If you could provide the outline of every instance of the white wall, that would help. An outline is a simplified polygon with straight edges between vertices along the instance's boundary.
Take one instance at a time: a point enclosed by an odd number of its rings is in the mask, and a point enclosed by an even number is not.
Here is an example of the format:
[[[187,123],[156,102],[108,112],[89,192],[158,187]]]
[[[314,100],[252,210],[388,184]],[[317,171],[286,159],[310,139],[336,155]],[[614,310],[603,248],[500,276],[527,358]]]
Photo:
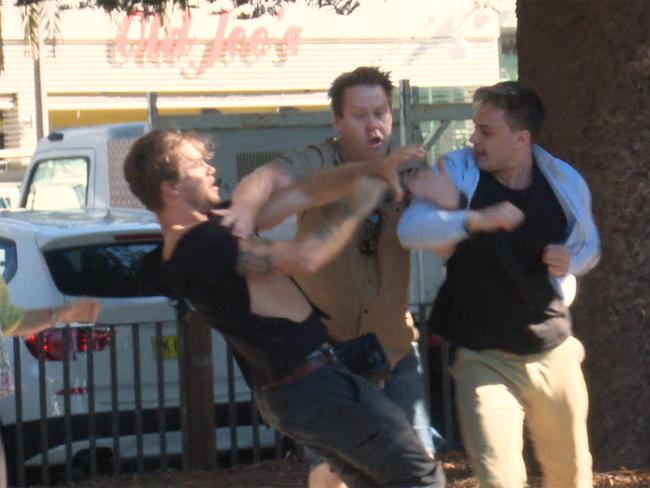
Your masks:
[[[177,94],[192,94],[203,97],[197,103],[217,108],[235,105],[248,96],[247,105],[276,103],[297,106],[327,104],[326,91],[332,79],[341,72],[363,65],[375,65],[392,72],[393,80],[409,79],[412,86],[476,86],[497,82],[499,77],[498,60],[499,8],[510,0],[366,0],[350,16],[340,16],[324,9],[309,8],[299,3],[287,8],[282,17],[267,17],[251,20],[221,19],[223,29],[219,29],[219,19],[210,3],[191,11],[191,21],[185,23],[187,43],[177,42],[183,23],[182,12],[174,13],[149,46],[160,47],[159,43],[171,38],[172,55],[144,53],[140,56],[124,54],[137,52],[141,29],[139,21],[133,22],[126,35],[126,49],[121,51],[117,42],[126,17],[122,14],[111,17],[99,10],[71,10],[61,13],[59,27],[62,36],[45,51],[43,76],[50,110],[109,108],[120,102],[122,107],[142,108],[145,92],[166,93],[173,98]],[[34,95],[33,64],[24,44],[19,8],[3,4],[2,29],[5,46],[5,70],[0,76],[0,95],[15,95],[16,101],[7,141],[13,147],[31,151],[35,142],[36,124]],[[271,38],[282,39],[286,33],[299,35],[297,42],[279,49],[277,43],[270,45],[266,53],[244,56],[236,50],[224,53],[202,70],[198,67],[208,59],[216,39],[223,34],[226,44],[238,29],[249,39],[263,28]],[[151,34],[152,20],[142,25],[145,38]],[[184,104],[179,96],[175,106]]]

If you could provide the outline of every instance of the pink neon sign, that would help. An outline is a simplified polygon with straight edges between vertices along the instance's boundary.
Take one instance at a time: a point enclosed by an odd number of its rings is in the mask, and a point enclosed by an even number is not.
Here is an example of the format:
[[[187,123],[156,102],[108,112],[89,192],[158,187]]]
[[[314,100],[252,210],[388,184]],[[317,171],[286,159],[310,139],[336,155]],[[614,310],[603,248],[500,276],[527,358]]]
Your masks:
[[[302,28],[297,26],[288,26],[280,36],[273,37],[264,26],[257,26],[250,34],[241,26],[228,29],[229,12],[218,14],[215,31],[212,42],[207,44],[190,35],[192,20],[190,13],[186,12],[180,27],[170,27],[164,29],[158,15],[145,18],[143,14],[133,14],[126,17],[115,40],[113,58],[114,64],[122,64],[131,59],[142,62],[177,64],[189,57],[190,53],[195,47],[204,49],[196,57],[200,62],[189,59],[188,65],[193,75],[198,77],[220,60],[225,61],[239,59],[247,63],[252,63],[273,52],[280,61],[285,61],[289,55],[297,54]],[[132,31],[138,28],[139,23],[139,37],[135,38]],[[283,17],[278,14],[278,21]]]

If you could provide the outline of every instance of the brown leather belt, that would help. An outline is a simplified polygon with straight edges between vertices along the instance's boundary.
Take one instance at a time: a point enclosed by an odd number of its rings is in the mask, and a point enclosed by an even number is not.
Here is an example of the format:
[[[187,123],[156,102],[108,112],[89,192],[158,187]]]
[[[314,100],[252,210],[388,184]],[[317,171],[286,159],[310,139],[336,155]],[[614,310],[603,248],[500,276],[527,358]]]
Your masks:
[[[329,345],[326,345],[321,348],[313,352],[306,357],[305,361],[298,366],[290,373],[270,383],[265,384],[260,387],[260,391],[264,391],[276,388],[280,386],[292,383],[310,374],[328,363],[336,361],[336,356],[333,348]]]

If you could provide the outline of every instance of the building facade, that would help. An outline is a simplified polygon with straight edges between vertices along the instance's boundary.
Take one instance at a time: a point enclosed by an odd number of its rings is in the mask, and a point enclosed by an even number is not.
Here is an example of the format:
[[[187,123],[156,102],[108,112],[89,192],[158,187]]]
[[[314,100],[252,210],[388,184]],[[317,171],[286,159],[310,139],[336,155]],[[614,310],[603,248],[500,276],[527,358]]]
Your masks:
[[[205,112],[265,112],[286,108],[311,110],[327,108],[326,88],[338,73],[363,65],[374,65],[391,72],[393,80],[409,79],[411,86],[433,88],[439,98],[452,90],[470,93],[474,87],[499,81],[499,19],[512,14],[514,1],[490,0],[366,0],[348,16],[340,16],[329,10],[309,7],[299,2],[290,5],[279,15],[242,20],[233,12],[215,10],[215,4],[204,3],[188,12],[177,11],[162,20],[158,17],[118,14],[112,16],[95,9],[62,11],[57,22],[58,36],[48,36],[46,31],[38,62],[25,41],[20,7],[2,6],[3,70],[0,74],[0,112],[2,116],[0,159],[9,170],[4,179],[12,179],[28,160],[40,133],[65,127],[147,119],[147,93],[156,93],[159,115],[199,114]]]

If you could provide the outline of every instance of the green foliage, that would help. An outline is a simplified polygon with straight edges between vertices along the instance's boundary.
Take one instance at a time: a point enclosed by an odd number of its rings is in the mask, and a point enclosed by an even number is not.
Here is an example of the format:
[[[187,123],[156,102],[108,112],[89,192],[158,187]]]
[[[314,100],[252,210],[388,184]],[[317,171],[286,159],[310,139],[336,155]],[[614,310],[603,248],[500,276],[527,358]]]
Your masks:
[[[109,13],[126,12],[143,12],[148,15],[166,13],[170,8],[179,9],[186,9],[196,7],[190,0],[79,0],[81,1],[65,4],[60,2],[59,9],[76,8],[100,8]],[[295,3],[296,0],[208,0],[212,3],[216,3],[225,10],[235,10],[240,18],[255,18],[267,14],[275,15],[285,4]],[[337,14],[346,15],[350,13],[359,6],[361,0],[306,0],[306,4],[322,8],[332,8]],[[15,5],[28,6],[47,3],[43,0],[17,0]]]
[[[26,40],[34,59],[38,59],[40,42],[46,39],[50,40],[53,48],[60,37],[59,27],[60,11],[77,8],[100,8],[110,14],[124,12],[128,13],[141,12],[146,15],[159,14],[164,18],[173,9],[187,10],[196,6],[189,0],[59,0],[52,1],[39,0],[16,0],[16,5],[23,7],[23,26]],[[256,18],[266,14],[271,15],[277,14],[285,5],[296,2],[296,0],[207,0],[225,11],[232,11],[237,18],[244,19]],[[320,8],[326,8],[333,9],[337,14],[346,15],[350,13],[358,7],[361,0],[305,0],[306,4]],[[3,44],[1,26],[2,4],[3,0],[0,0],[0,74],[4,68]]]
[[[22,15],[24,37],[30,49],[33,58],[37,59],[39,55],[40,41],[46,39],[50,40],[54,49],[61,34],[59,29],[60,21],[60,13],[64,6],[58,1],[52,2],[31,3],[24,5]]]

